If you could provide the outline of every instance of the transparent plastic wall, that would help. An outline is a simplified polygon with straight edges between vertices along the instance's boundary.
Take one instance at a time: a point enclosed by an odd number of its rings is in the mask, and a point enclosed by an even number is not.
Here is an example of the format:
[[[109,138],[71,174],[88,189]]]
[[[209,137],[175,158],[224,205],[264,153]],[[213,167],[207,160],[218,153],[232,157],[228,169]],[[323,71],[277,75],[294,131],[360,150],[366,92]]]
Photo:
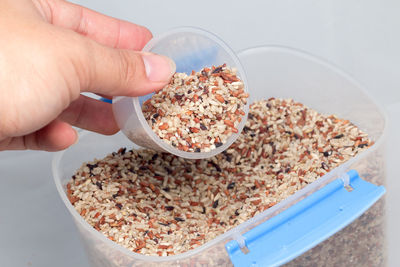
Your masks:
[[[357,170],[361,178],[379,185],[384,184],[385,174],[383,151],[383,144],[385,137],[386,118],[374,101],[366,95],[362,87],[345,74],[328,64],[304,53],[290,49],[275,47],[260,47],[241,51],[239,57],[247,74],[249,85],[253,100],[274,97],[292,98],[322,113],[335,114],[342,118],[348,119],[370,135],[375,142],[372,147],[343,164],[280,203],[207,243],[195,249],[182,254],[165,257],[146,256],[129,251],[108,239],[85,222],[70,203],[65,193],[65,185],[75,171],[85,161],[101,157],[123,146],[133,146],[121,133],[110,138],[93,133],[84,133],[81,137],[79,143],[67,150],[56,155],[53,164],[54,178],[61,197],[75,221],[85,244],[92,266],[166,266],[232,266],[224,246],[227,242],[279,213],[333,180],[339,178],[350,169]],[[385,253],[384,200],[381,199],[359,218],[345,228],[314,248],[292,261],[292,266],[319,266],[323,265],[336,266],[383,266],[386,258]]]
[[[223,42],[220,38],[204,30],[192,27],[184,27],[171,30],[151,39],[142,50],[167,56],[176,62],[176,71],[185,73],[189,75],[193,71],[199,71],[205,67],[218,66],[224,64],[236,69],[238,77],[244,82],[244,92],[248,92],[247,82],[244,71],[237,56],[228,45]],[[185,152],[167,144],[155,134],[144,117],[142,111],[142,103],[150,98],[154,94],[150,94],[140,97],[114,97],[113,102],[113,106],[114,116],[122,132],[131,140],[138,145],[158,151],[162,151],[170,153],[180,157],[192,159],[209,158],[218,154],[227,149],[239,136],[246,122],[249,107],[248,103],[243,107],[244,115],[242,120],[237,127],[237,133],[231,134],[223,145],[208,152]]]

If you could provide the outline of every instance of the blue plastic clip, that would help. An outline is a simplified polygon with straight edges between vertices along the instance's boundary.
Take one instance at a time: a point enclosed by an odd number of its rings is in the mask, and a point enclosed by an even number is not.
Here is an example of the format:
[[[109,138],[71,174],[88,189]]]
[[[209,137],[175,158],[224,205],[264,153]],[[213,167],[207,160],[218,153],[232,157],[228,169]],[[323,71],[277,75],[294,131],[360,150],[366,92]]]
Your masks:
[[[112,103],[112,99],[103,98],[103,97],[99,99],[102,101],[108,103]]]
[[[288,262],[312,248],[328,238],[349,224],[371,207],[385,192],[385,187],[374,185],[361,179],[355,170],[352,170],[347,173],[352,190],[346,189],[344,182],[341,178],[335,180],[301,201],[274,217],[259,225],[242,235],[244,239],[246,253],[242,252],[241,248],[236,240],[228,242],[225,247],[233,264],[237,267],[246,266],[279,266]]]

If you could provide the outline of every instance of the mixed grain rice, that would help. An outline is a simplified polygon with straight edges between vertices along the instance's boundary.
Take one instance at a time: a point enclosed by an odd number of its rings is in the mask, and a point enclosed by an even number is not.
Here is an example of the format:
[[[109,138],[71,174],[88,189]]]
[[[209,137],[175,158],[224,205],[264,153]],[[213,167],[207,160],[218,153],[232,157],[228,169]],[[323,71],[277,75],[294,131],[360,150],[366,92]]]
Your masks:
[[[281,201],[373,144],[365,134],[349,121],[340,119],[332,115],[324,115],[290,99],[272,99],[259,101],[251,105],[247,123],[237,141],[226,151],[210,159],[196,160],[183,159],[169,154],[144,149],[138,150],[129,150],[122,148],[102,159],[83,164],[67,186],[67,194],[75,208],[87,222],[110,239],[133,251],[147,255],[167,256],[181,253],[200,246]]]
[[[236,74],[236,70],[228,67],[225,64],[217,67],[205,68],[198,72],[193,72],[189,75],[182,73],[175,73],[169,84],[161,90],[153,95],[152,98],[144,102],[142,108],[143,114],[149,125],[160,138],[167,143],[181,150],[191,152],[208,152],[224,144],[232,133],[237,133],[239,124],[245,114],[244,109],[249,95],[244,90],[244,84]]]

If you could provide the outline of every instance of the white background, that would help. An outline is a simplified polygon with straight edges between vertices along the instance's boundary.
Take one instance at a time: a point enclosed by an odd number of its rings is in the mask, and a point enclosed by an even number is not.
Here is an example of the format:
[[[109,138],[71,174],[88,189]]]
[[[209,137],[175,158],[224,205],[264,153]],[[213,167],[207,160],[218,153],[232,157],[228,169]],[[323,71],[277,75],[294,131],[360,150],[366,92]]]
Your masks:
[[[398,266],[400,262],[399,244],[400,240],[400,207],[396,204],[400,203],[400,183],[397,179],[400,145],[397,139],[400,134],[400,83],[399,79],[400,45],[400,1],[349,0],[345,1],[334,0],[260,1],[218,1],[214,0],[184,1],[81,0],[76,2],[106,14],[147,26],[156,35],[176,26],[197,26],[216,33],[236,51],[250,47],[268,44],[283,45],[301,49],[328,60],[348,72],[365,85],[367,90],[387,111],[390,123],[387,154],[388,170],[388,179],[386,187],[388,191],[389,243],[389,266]],[[28,151],[30,152],[0,152],[0,159],[0,266],[88,266],[83,249],[70,217],[58,196],[51,176],[51,153]]]

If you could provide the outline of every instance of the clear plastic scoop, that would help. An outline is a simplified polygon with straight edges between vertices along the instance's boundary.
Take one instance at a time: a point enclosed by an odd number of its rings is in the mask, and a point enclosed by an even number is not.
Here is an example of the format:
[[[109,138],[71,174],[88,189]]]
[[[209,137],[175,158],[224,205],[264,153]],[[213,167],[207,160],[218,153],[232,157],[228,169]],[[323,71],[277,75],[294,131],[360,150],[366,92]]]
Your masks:
[[[205,67],[218,66],[226,63],[229,67],[237,69],[237,76],[241,79],[244,84],[244,91],[248,94],[248,90],[245,72],[238,58],[231,48],[227,45],[218,37],[204,30],[197,28],[185,27],[183,28],[177,28],[155,37],[144,47],[143,51],[151,52],[167,56],[174,60],[177,67],[176,71],[190,74],[193,70],[197,72]],[[159,151],[169,152],[180,157],[193,159],[208,158],[218,154],[227,149],[239,136],[246,122],[249,108],[249,102],[244,107],[245,114],[237,128],[238,132],[230,135],[224,144],[208,152],[186,152],[178,149],[166,143],[151,129],[142,112],[142,103],[153,96],[151,94],[140,97],[114,97],[113,102],[113,111],[118,124],[123,133],[133,142],[137,145]]]

